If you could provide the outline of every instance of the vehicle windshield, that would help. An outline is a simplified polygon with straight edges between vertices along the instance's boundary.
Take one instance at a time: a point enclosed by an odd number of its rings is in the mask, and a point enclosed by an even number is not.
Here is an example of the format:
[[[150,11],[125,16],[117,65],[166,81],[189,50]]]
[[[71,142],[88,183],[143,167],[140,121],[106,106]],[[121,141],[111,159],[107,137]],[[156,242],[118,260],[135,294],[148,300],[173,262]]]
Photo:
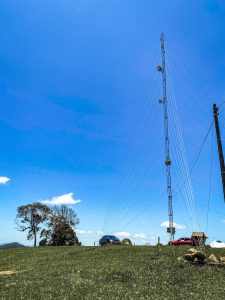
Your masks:
[[[107,236],[103,236],[102,239],[107,239],[116,240],[118,239],[114,236],[110,235],[105,235]]]

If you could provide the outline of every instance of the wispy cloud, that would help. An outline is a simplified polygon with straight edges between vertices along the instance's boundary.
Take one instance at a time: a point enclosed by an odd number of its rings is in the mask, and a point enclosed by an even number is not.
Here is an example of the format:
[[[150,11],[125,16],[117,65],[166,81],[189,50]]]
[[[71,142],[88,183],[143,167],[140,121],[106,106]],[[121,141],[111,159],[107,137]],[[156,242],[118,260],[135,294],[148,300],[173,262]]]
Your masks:
[[[116,232],[113,234],[119,237],[129,237],[143,239],[149,239],[149,236],[147,234],[143,233],[132,234],[128,232]]]
[[[222,223],[225,223],[225,220],[222,220]]]
[[[130,233],[126,232],[116,232],[113,234],[119,237],[129,237],[132,235]]]
[[[5,184],[10,181],[10,178],[9,178],[5,176],[1,176],[0,179],[0,184]]]
[[[101,235],[105,233],[103,232],[100,230],[96,232],[98,235]]]
[[[81,234],[90,234],[93,232],[89,230],[87,230],[75,229],[76,233]]]
[[[177,229],[186,229],[186,226],[181,224],[173,223],[173,226]],[[161,223],[160,226],[163,227],[169,227],[169,221],[165,221]]]
[[[69,194],[64,194],[60,196],[54,196],[52,199],[48,200],[44,200],[40,202],[42,203],[52,205],[60,205],[65,204],[67,205],[72,204],[76,204],[81,202],[81,200],[77,199],[79,200],[74,199],[73,195],[75,194],[71,193],[67,193]]]
[[[145,244],[149,243],[147,241],[147,240],[142,239],[142,243]]]
[[[140,234],[135,234],[134,237],[136,238],[145,239],[145,240],[150,238],[144,233],[138,233]]]

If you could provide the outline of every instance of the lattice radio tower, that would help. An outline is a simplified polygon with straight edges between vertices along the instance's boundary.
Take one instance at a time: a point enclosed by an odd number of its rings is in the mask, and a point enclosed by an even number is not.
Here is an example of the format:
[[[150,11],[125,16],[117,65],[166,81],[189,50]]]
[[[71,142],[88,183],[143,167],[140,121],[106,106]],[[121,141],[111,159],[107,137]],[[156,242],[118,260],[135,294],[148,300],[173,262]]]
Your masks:
[[[168,116],[167,97],[167,88],[166,69],[165,48],[164,41],[165,43],[164,33],[162,33],[160,38],[161,44],[162,65],[157,67],[157,69],[162,75],[163,98],[159,100],[159,103],[163,104],[164,122],[165,147],[165,161],[166,169],[167,185],[168,205],[169,225],[167,228],[167,233],[169,233],[170,239],[171,240],[175,239],[174,238],[175,230],[173,223],[173,206],[172,199],[171,172],[170,170],[171,166],[170,151],[169,130],[168,126],[169,126]]]

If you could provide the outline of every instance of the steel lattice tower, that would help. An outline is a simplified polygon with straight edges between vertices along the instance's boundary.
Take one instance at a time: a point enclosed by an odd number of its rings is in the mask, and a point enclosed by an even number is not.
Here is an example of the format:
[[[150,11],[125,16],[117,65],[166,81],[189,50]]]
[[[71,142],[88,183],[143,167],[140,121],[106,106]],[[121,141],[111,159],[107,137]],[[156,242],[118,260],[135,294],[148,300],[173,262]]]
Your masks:
[[[157,69],[162,75],[163,98],[158,101],[162,104],[163,104],[164,122],[165,147],[165,161],[166,169],[167,185],[168,205],[169,225],[170,226],[166,229],[170,236],[170,240],[174,240],[175,229],[173,225],[173,211],[172,196],[171,175],[170,167],[171,167],[170,151],[169,132],[169,126],[168,128],[169,123],[168,120],[167,91],[166,66],[165,49],[164,41],[165,43],[164,33],[162,33],[160,38],[161,44],[162,65],[157,67]]]

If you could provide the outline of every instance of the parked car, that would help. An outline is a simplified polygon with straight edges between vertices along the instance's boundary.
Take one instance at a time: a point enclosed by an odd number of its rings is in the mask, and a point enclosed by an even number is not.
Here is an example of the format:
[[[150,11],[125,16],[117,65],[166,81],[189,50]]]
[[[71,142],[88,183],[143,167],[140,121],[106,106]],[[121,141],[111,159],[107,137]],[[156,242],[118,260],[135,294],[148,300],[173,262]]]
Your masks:
[[[99,241],[99,245],[102,245],[100,246],[107,244],[119,244],[121,243],[119,239],[120,238],[115,237],[117,236],[110,235],[106,235],[102,237]]]
[[[176,240],[169,241],[169,245],[175,245],[173,246],[183,245],[187,245],[194,246],[194,242],[191,238],[187,238],[183,237],[184,238],[180,238]]]

